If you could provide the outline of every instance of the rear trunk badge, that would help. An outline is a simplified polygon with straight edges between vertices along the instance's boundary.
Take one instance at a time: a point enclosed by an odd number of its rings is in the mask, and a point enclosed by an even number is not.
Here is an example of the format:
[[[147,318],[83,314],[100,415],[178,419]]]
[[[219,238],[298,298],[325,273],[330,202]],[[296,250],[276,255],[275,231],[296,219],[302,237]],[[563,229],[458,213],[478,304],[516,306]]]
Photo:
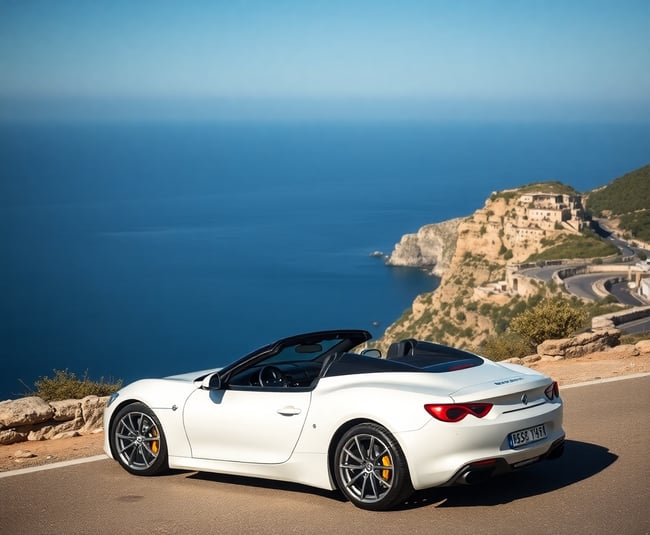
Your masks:
[[[528,403],[528,399],[526,394],[523,394],[521,398],[521,402],[525,405],[529,404]]]

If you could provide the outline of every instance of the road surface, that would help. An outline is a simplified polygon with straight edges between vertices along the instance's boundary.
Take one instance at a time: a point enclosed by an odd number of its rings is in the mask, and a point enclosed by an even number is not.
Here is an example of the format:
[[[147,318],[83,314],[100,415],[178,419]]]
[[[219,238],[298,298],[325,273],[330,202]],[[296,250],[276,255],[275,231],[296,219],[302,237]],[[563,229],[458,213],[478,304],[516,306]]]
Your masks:
[[[648,454],[650,428],[647,409],[650,404],[650,375],[644,377],[566,389],[562,393],[565,403],[565,424],[568,440],[565,456],[556,461],[539,464],[479,486],[429,490],[419,493],[399,511],[380,513],[364,512],[341,500],[337,494],[295,485],[191,472],[177,472],[163,477],[145,478],[128,475],[113,461],[105,460],[0,478],[0,534],[196,534],[331,533],[356,535],[386,533],[430,534],[434,533],[457,534],[641,534],[650,533],[650,464]]]

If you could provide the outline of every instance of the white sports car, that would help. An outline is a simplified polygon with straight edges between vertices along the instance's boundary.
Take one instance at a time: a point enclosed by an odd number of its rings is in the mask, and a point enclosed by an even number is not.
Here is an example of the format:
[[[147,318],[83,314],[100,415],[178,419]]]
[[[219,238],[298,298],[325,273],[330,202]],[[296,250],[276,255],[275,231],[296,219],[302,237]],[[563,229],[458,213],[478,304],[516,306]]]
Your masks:
[[[104,413],[105,451],[133,475],[155,475],[169,468],[222,473],[290,481],[330,490],[338,489],[359,508],[382,511],[404,502],[414,490],[482,481],[488,477],[561,455],[565,436],[562,426],[562,403],[555,381],[523,366],[495,363],[472,353],[429,342],[406,340],[391,345],[384,359],[377,349],[350,352],[372,336],[363,330],[319,331],[274,342],[221,369],[133,382],[112,396]]]

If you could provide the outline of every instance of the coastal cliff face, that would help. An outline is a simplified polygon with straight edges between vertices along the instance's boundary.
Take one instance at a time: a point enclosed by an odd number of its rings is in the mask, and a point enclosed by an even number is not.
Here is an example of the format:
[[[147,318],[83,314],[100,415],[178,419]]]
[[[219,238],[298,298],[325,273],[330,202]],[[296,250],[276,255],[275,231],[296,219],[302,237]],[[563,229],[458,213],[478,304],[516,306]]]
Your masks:
[[[417,233],[404,235],[386,261],[386,265],[393,266],[416,267],[431,269],[432,273],[441,277],[449,267],[454,253],[458,236],[458,228],[462,219],[457,218],[450,220],[424,226]]]
[[[486,312],[490,305],[504,305],[514,296],[501,289],[506,277],[506,264],[523,262],[531,255],[544,250],[543,239],[551,240],[561,234],[578,232],[581,224],[579,209],[574,207],[575,214],[568,213],[563,202],[558,207],[544,206],[543,213],[539,206],[550,199],[559,199],[560,195],[552,191],[545,197],[544,185],[540,184],[535,196],[516,189],[494,194],[486,201],[484,206],[469,217],[423,227],[418,234],[405,236],[390,256],[389,264],[429,267],[435,257],[436,273],[442,278],[439,287],[433,292],[419,295],[402,317],[389,327],[376,346],[385,350],[390,342],[410,337],[429,340],[474,349],[495,332],[494,320]],[[450,258],[446,266],[446,254]]]

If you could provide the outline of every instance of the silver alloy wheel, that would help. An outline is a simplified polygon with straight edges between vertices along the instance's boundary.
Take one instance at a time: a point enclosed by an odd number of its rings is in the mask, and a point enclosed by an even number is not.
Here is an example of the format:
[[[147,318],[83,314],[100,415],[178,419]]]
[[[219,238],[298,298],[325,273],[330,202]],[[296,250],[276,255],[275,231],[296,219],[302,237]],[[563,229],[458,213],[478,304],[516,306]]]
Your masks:
[[[142,412],[126,412],[115,425],[114,435],[117,453],[124,464],[136,471],[148,470],[156,461],[161,450],[161,433],[153,419],[148,415]]]
[[[371,434],[355,434],[344,444],[340,455],[338,467],[340,478],[348,492],[362,503],[374,503],[383,499],[392,488],[394,469],[392,453],[388,446],[377,437]]]

